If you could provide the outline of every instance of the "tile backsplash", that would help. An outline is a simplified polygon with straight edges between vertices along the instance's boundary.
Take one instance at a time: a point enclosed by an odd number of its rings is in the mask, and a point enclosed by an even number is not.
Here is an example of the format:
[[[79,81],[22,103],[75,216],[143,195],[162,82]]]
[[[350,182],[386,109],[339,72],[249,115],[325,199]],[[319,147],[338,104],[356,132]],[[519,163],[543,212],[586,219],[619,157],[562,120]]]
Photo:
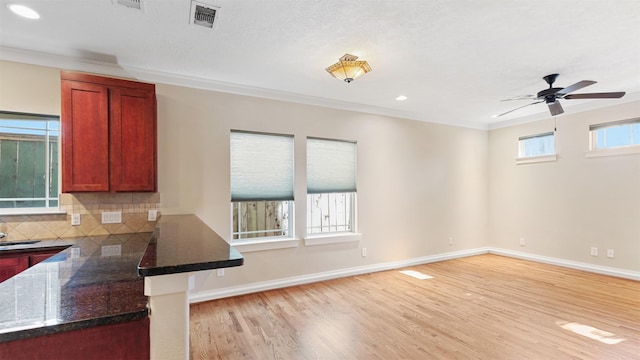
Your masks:
[[[26,215],[0,215],[0,231],[9,235],[0,241],[19,241],[37,239],[66,238],[71,237],[101,235],[144,232],[152,232],[155,227],[155,221],[147,221],[149,210],[160,208],[160,193],[66,193],[59,196],[60,210],[67,214]],[[122,211],[122,223],[114,224],[101,224],[101,214],[106,211]],[[80,225],[71,226],[71,217],[73,213],[80,214],[81,220]]]

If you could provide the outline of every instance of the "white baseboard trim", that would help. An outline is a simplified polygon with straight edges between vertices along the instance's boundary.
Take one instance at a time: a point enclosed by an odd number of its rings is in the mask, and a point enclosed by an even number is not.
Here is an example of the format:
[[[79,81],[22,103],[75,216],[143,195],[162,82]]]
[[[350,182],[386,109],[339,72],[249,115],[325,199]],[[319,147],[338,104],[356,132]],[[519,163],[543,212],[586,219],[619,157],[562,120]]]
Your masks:
[[[640,281],[640,272],[633,271],[616,268],[597,265],[556,258],[533,254],[497,248],[490,248],[488,248],[488,253],[527,260],[574,269],[595,273]]]
[[[403,260],[362,266],[292,277],[285,278],[242,285],[210,290],[189,294],[189,303],[196,303],[257,292],[305,284],[344,277],[389,270],[447,260],[484,254],[488,253],[527,260],[590,272],[640,281],[640,272],[626,270],[538,255],[490,247],[472,249],[439,254]]]
[[[488,253],[488,248],[479,248],[477,249],[465,250],[421,257],[390,262],[362,266],[298,276],[279,279],[223,288],[204,291],[189,294],[189,303],[196,303],[257,292],[299,285],[344,277],[389,270],[434,262],[484,254]]]

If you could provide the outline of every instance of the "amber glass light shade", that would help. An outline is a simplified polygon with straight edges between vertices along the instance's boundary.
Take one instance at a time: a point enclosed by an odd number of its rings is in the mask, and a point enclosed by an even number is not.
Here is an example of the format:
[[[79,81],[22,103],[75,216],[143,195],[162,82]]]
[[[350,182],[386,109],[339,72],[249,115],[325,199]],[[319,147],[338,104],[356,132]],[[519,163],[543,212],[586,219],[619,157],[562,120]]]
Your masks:
[[[358,57],[350,54],[346,54],[338,60],[340,61],[326,68],[326,71],[336,78],[340,79],[348,83],[349,83],[356,79],[362,75],[367,73],[372,70],[368,63],[365,61],[357,61]]]

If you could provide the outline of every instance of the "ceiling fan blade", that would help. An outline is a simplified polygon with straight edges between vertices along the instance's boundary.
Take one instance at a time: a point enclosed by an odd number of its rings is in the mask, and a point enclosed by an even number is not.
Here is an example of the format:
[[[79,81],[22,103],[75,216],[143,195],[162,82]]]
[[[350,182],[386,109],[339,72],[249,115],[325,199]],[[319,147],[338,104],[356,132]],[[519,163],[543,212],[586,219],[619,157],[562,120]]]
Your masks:
[[[567,95],[563,98],[565,99],[587,99],[610,98],[620,98],[624,96],[626,92],[609,92],[605,93],[590,93],[576,94]]]
[[[560,96],[568,94],[572,92],[588,86],[592,85],[596,83],[596,81],[584,80],[564,88],[558,91],[557,94]]]
[[[551,115],[556,116],[554,115],[562,114],[564,111],[559,101],[554,101],[546,104],[548,105]]]
[[[527,100],[536,99],[536,96],[534,95],[520,95],[522,96],[518,96],[511,98],[500,100],[502,102],[506,101],[521,100]]]
[[[497,115],[492,116],[494,117],[500,117],[525,107],[543,102],[545,101],[543,100],[539,100],[541,101],[536,101],[532,103],[527,104],[508,111]]]

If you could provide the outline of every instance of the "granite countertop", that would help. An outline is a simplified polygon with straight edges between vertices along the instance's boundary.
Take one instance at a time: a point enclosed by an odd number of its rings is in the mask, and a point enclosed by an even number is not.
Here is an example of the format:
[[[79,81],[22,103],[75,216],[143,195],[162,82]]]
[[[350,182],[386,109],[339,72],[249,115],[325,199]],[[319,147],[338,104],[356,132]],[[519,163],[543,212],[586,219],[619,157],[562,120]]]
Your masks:
[[[0,343],[9,341],[95,326],[140,319],[148,316],[147,298],[144,294],[144,279],[137,274],[137,266],[149,243],[151,233],[137,233],[49,240],[43,240],[35,244],[20,245],[0,248],[4,252],[35,251],[67,246],[67,248],[50,258],[22,272],[0,284]]]
[[[141,276],[153,276],[177,273],[198,271],[238,266],[243,265],[244,257],[195,215],[164,215],[159,220],[148,247],[138,267],[138,271]]]
[[[61,249],[59,253],[0,283],[0,343],[10,341],[90,327],[140,319],[148,316],[147,298],[144,294],[144,277],[205,270],[243,265],[244,257],[194,215],[165,215],[160,218],[153,233],[137,233],[47,240],[10,246],[0,246],[0,253],[12,253],[29,252],[51,249]]]

